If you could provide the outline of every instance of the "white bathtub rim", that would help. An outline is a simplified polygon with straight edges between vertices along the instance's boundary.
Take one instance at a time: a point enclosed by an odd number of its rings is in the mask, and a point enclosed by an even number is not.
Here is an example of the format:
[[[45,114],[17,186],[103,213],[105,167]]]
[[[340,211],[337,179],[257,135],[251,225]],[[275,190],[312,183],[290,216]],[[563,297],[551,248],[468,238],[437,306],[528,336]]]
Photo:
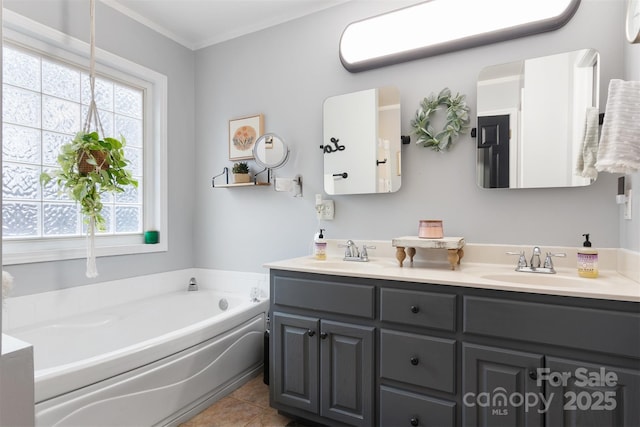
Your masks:
[[[268,273],[257,273],[195,268],[188,269],[177,270],[138,276],[33,294],[17,296],[9,296],[5,301],[5,306],[2,312],[2,328],[4,333],[10,335],[13,330],[45,322],[53,322],[62,318],[91,312],[111,306],[147,298],[155,295],[186,290],[191,277],[196,277],[200,289],[239,292],[249,296],[251,287],[258,287],[261,298],[269,298]],[[14,285],[16,289],[23,285],[17,276]],[[230,290],[226,283],[234,283]]]
[[[250,302],[228,310],[220,314],[214,318],[209,318],[199,322],[194,323],[184,328],[177,330],[139,342],[131,346],[123,347],[113,351],[84,359],[79,362],[77,361],[63,364],[52,368],[35,369],[36,379],[45,378],[53,373],[60,372],[65,372],[75,367],[80,363],[87,364],[92,366],[96,363],[116,359],[122,355],[129,353],[137,349],[142,350],[153,347],[171,341],[182,338],[196,332],[213,325],[217,325],[243,311],[246,307],[250,307]],[[256,302],[255,306],[260,306]]]

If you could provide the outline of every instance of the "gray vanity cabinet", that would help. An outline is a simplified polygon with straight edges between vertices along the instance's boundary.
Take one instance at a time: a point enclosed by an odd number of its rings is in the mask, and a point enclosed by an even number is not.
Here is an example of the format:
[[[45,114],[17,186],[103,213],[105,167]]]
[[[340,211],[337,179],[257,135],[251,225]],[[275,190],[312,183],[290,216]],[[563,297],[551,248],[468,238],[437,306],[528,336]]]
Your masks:
[[[274,367],[274,401],[292,407],[298,408],[331,419],[358,426],[370,426],[372,422],[373,394],[373,371],[374,337],[373,328],[276,312],[273,315],[273,342],[277,363]]]
[[[421,426],[426,427],[455,426],[457,406],[455,400],[457,373],[457,341],[454,334],[456,327],[456,295],[403,289],[392,287],[381,287],[380,292],[380,316],[381,323],[379,347],[380,382],[379,409],[380,426]]]
[[[319,325],[319,319],[292,315],[281,313],[273,313],[272,324],[272,346],[275,351],[273,372],[276,380],[272,382],[275,388],[273,397],[276,402],[315,413],[319,411],[319,359],[318,355],[319,343],[316,336]]]
[[[590,364],[582,362],[552,357],[547,357],[546,365],[550,372],[581,372],[585,374],[578,377],[574,376],[567,378],[566,382],[558,381],[553,384],[549,383],[546,390],[547,398],[550,402],[549,409],[546,413],[546,426],[558,426],[575,427],[588,426],[640,426],[640,374],[638,370],[625,369],[599,364]],[[593,376],[598,372],[598,377]]]
[[[640,303],[474,288],[468,287],[271,270],[271,405],[282,412],[331,426],[428,427],[585,427],[640,427]]]
[[[375,349],[375,328],[367,318],[373,318],[374,287],[370,286],[334,283],[321,280],[309,280],[279,277],[272,280],[272,305],[271,356],[273,361],[270,372],[271,405],[287,413],[333,425],[350,425],[368,427],[374,425]]]
[[[463,420],[465,426],[489,427],[506,426],[543,426],[543,416],[539,405],[529,408],[519,400],[508,400],[513,396],[534,396],[539,397],[544,391],[542,384],[538,385],[537,378],[538,369],[544,367],[544,357],[540,354],[517,351],[496,347],[490,347],[471,344],[462,344],[463,358]]]
[[[463,425],[468,426],[487,426],[606,427],[640,427],[640,324],[640,315],[637,303],[631,303],[550,296],[520,296],[507,293],[501,298],[494,291],[490,297],[475,295],[464,296],[463,329],[466,341],[463,345]],[[490,346],[481,343],[490,342]]]

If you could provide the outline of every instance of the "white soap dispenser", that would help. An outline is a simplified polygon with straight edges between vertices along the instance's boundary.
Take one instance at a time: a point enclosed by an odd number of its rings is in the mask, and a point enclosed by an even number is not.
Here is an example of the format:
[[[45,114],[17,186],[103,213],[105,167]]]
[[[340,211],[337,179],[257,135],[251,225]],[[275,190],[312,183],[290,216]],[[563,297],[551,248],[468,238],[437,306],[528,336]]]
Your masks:
[[[326,249],[327,243],[323,236],[324,229],[320,229],[320,231],[314,235],[314,257],[319,260],[326,260]]]

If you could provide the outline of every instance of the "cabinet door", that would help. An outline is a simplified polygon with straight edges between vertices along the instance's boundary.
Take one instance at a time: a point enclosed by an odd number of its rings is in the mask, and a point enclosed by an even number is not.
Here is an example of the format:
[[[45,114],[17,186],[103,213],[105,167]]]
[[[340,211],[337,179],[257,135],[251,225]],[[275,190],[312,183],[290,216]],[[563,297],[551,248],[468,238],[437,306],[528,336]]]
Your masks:
[[[318,407],[319,386],[318,333],[319,319],[275,312],[273,316],[273,325],[272,336],[273,350],[271,356],[273,373],[271,387],[274,401],[279,403],[317,413]]]
[[[488,347],[471,344],[463,344],[463,422],[465,426],[495,426],[526,427],[541,426],[543,422],[543,414],[538,410],[542,408],[540,398],[543,394],[543,387],[537,384],[537,370],[543,366],[543,355],[528,353],[495,347]]]
[[[546,365],[549,371],[545,373],[545,381],[547,389],[547,399],[550,403],[546,416],[547,426],[552,427],[577,426],[609,427],[640,426],[640,412],[637,407],[640,400],[640,371],[607,366],[590,364],[556,358],[548,357]]]
[[[323,320],[321,320],[321,416],[329,418],[352,425],[365,427],[373,425],[373,401],[374,385],[373,380],[374,372],[373,368],[374,346],[374,328]]]

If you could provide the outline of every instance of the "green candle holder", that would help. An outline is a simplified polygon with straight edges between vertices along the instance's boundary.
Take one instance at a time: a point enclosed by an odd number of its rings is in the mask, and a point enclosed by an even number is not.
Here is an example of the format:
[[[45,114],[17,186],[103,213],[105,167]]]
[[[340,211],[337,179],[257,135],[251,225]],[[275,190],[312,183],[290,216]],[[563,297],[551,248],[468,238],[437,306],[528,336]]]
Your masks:
[[[159,232],[154,230],[149,230],[151,231],[146,231],[144,234],[144,239],[146,244],[157,244],[159,241]]]

